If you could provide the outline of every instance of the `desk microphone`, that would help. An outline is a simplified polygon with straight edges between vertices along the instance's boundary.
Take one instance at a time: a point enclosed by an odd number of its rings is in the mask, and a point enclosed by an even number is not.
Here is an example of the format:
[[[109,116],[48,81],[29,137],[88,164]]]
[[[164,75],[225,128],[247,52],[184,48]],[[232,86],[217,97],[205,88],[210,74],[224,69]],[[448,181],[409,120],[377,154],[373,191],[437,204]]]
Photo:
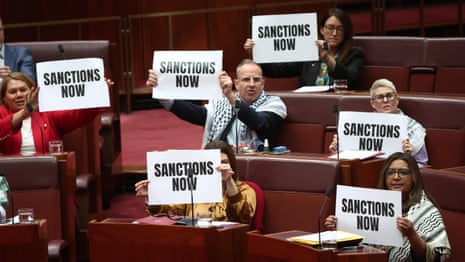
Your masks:
[[[10,200],[10,209],[12,220],[11,218],[11,223],[14,224],[14,210],[13,197],[7,180],[4,174],[4,173],[3,169],[0,169],[0,180],[3,180],[6,187],[6,191],[8,196]]]
[[[194,210],[193,190],[194,185],[193,180],[193,172],[192,168],[190,168],[187,170],[188,182],[188,186],[190,190],[191,198],[191,224],[194,228],[195,225]]]
[[[241,99],[237,98],[234,106],[233,111],[235,114],[233,117],[235,118],[236,128],[236,154],[240,153],[239,152],[239,136],[240,126],[238,120],[239,122],[239,115],[238,117],[240,106],[240,100]]]
[[[333,188],[329,187],[330,188],[327,188],[324,201],[318,217],[318,233],[319,247],[321,250],[322,246],[321,239],[321,235],[320,222],[323,211],[325,208],[327,201],[331,195],[333,191]]]
[[[339,160],[339,138],[338,129],[339,115],[339,111],[338,106],[339,105],[335,104],[333,106],[333,113],[335,114],[336,120],[336,140],[337,160]]]
[[[58,44],[57,47],[59,51],[62,55],[62,59],[66,59],[64,48],[62,44]]]
[[[39,127],[40,133],[40,137],[42,140],[42,154],[45,154],[45,151],[44,130],[42,130],[42,125],[41,125],[39,120],[35,114],[34,113],[34,107],[30,104],[32,103],[27,103],[26,106],[27,110],[31,113],[32,120],[33,118],[35,122],[36,122]]]
[[[37,117],[34,113],[34,108],[31,103],[27,103],[26,106],[27,110],[30,112],[31,116],[37,124],[39,128],[41,134],[42,148],[42,154],[45,154],[45,147],[44,142],[45,144],[44,137],[44,133],[43,128],[40,122]]]

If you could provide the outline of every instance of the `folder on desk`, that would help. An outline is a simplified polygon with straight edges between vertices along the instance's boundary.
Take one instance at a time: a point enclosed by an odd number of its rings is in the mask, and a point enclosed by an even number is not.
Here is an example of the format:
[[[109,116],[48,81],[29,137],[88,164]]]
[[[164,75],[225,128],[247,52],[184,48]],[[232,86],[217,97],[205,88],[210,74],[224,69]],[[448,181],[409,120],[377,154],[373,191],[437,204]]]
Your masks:
[[[363,239],[363,236],[343,231],[325,231],[320,234],[316,233],[309,234],[298,236],[288,238],[288,240],[299,243],[306,244],[314,246],[318,246],[320,243],[320,237],[322,242],[329,241],[333,241],[336,247],[342,247],[358,245]]]

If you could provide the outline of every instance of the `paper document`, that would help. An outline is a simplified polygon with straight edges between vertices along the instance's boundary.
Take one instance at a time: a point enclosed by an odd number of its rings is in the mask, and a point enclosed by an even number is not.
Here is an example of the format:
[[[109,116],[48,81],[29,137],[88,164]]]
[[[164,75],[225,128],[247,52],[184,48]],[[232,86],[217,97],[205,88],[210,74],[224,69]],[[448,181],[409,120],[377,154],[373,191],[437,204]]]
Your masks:
[[[288,240],[301,243],[312,245],[319,245],[319,240],[321,236],[321,242],[332,241],[336,241],[337,243],[342,242],[351,242],[353,241],[357,243],[363,240],[363,236],[347,232],[341,231],[325,231],[320,234],[314,233],[305,235],[297,236],[288,238]]]
[[[338,156],[337,152],[329,156],[330,159],[336,159],[339,157],[339,159],[346,159],[350,160],[357,159],[363,160],[367,159],[384,155],[384,153],[382,152],[362,151],[358,150],[346,150],[339,152],[339,156]]]
[[[325,92],[330,90],[330,86],[326,86],[328,85],[324,86],[303,86],[293,91],[294,92],[298,92],[296,93],[303,92]]]

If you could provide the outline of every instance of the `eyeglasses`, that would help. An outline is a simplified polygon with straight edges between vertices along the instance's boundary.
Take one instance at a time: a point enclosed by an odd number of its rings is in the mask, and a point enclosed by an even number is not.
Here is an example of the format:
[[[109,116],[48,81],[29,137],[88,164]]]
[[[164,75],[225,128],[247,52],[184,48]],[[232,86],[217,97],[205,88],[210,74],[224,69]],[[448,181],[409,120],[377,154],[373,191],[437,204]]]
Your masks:
[[[388,177],[392,177],[396,174],[397,174],[402,178],[408,176],[410,174],[410,170],[408,169],[388,169],[387,171],[386,169],[385,175]]]
[[[263,79],[262,77],[243,77],[245,78],[240,78],[239,82],[240,81],[244,83],[250,83],[248,82],[253,81],[255,83],[261,83]]]
[[[396,96],[396,94],[392,92],[388,92],[390,93],[376,95],[371,98],[377,102],[382,102],[386,99],[388,101],[392,101]]]
[[[335,29],[337,33],[344,33],[345,31],[344,27],[340,26],[329,25],[325,25],[324,28],[326,31],[331,33],[335,31]]]

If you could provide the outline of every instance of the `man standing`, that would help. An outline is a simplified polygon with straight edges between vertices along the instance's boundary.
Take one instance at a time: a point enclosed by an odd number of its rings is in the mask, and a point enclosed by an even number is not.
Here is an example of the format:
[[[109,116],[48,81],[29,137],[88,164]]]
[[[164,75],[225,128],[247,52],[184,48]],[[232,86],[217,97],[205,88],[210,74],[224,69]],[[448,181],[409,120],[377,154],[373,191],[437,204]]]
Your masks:
[[[8,45],[5,44],[4,30],[3,23],[0,17],[0,77],[0,81],[7,75],[12,72],[21,72],[32,78],[36,82],[35,71],[35,67],[32,55],[29,49],[23,47]]]

